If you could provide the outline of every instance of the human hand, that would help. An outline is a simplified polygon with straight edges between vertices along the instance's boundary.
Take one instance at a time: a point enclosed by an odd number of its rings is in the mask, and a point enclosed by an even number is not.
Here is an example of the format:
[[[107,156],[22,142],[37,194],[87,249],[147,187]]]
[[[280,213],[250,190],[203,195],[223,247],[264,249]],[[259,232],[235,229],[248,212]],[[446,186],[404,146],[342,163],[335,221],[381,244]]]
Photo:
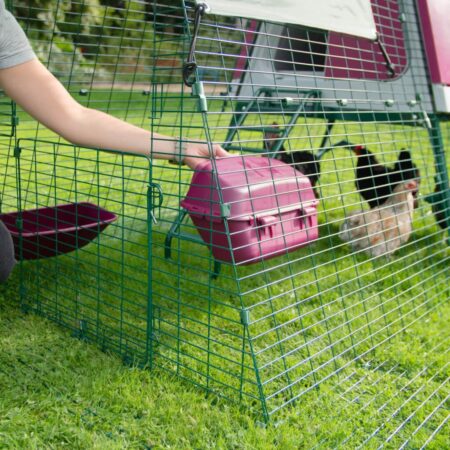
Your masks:
[[[206,159],[210,159],[212,157],[219,158],[231,156],[227,151],[223,149],[220,145],[216,144],[212,146],[212,151],[211,153],[208,144],[196,143],[188,143],[186,147],[184,154],[185,155],[183,159],[184,163],[192,169],[194,169],[201,163]]]

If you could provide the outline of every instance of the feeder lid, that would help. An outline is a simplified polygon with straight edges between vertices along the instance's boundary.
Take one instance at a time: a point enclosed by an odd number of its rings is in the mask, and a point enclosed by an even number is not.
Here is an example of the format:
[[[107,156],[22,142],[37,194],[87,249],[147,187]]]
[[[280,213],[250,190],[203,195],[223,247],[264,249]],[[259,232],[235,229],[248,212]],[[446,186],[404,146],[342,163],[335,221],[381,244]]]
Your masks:
[[[256,156],[233,156],[214,160],[207,160],[198,166],[194,174],[186,198],[180,203],[188,212],[214,217],[226,217],[230,220],[247,220],[257,217],[276,215],[296,209],[306,210],[317,206],[318,202],[312,189],[310,180],[303,174],[284,162],[274,159]]]

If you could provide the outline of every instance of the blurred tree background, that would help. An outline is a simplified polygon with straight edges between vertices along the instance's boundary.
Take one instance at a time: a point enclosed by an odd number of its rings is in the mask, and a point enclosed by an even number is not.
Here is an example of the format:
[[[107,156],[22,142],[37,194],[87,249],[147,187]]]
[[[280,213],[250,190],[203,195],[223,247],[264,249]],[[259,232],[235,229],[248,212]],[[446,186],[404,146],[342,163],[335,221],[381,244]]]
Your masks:
[[[83,85],[91,86],[94,81],[99,85],[103,83],[118,84],[180,83],[182,66],[189,48],[190,40],[185,18],[185,4],[192,23],[194,2],[190,0],[6,0],[6,4],[24,28],[38,57],[68,88],[80,89]],[[232,18],[208,16],[203,21],[221,21],[226,39],[215,35],[217,27],[201,27],[201,38],[197,43],[197,49],[201,45],[204,58],[204,67],[200,68],[202,79],[214,81],[225,81],[226,72],[214,70],[215,66],[233,68],[237,62],[232,58],[224,59],[219,53],[232,55],[238,52],[244,39],[245,25]],[[212,47],[220,40],[220,53]]]
[[[154,51],[155,43],[164,34],[165,50],[156,56],[164,59],[164,53],[174,52],[184,34],[184,13],[182,0],[10,0],[7,4],[26,31],[38,56],[58,78],[65,77],[69,73],[73,80],[87,79],[95,71],[96,78],[101,77],[107,79],[109,73],[122,74],[122,79],[127,80],[126,72],[147,72],[151,70],[156,55]]]

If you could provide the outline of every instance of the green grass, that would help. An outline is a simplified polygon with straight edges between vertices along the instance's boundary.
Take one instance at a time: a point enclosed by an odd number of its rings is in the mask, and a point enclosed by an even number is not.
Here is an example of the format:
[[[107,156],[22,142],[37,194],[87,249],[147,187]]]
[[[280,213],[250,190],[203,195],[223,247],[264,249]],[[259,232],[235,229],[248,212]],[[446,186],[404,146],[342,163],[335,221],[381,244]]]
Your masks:
[[[193,386],[158,371],[154,372],[124,366],[118,358],[76,339],[50,322],[38,317],[21,313],[13,300],[17,287],[17,279],[13,279],[7,289],[3,288],[0,295],[0,344],[2,349],[0,368],[0,440],[2,448],[20,449],[25,448],[128,448],[133,449],[158,448],[291,449],[312,447],[329,448],[350,437],[344,448],[353,448],[357,442],[371,433],[420,387],[425,388],[401,410],[380,433],[380,438],[388,436],[387,429],[392,431],[428,396],[436,392],[423,410],[405,425],[404,437],[411,433],[445,397],[445,388],[438,388],[448,375],[444,366],[448,363],[448,328],[449,306],[442,307],[430,313],[425,320],[413,326],[366,367],[360,366],[346,384],[350,386],[358,379],[365,379],[366,387],[356,386],[343,396],[344,383],[338,391],[313,392],[294,408],[284,413],[279,424],[264,428],[255,423],[255,417],[240,407],[212,396],[207,397]],[[443,406],[413,438],[409,448],[418,448],[448,413]],[[436,435],[429,448],[438,449],[448,448],[447,428]],[[425,365],[429,369],[406,388],[406,384],[416,376]],[[359,394],[358,402],[348,403]],[[382,412],[377,410],[387,402]],[[368,448],[375,448],[373,440]]]
[[[206,247],[182,242],[174,246],[174,262],[163,259],[163,239],[183,191],[178,182],[187,182],[191,174],[163,164],[154,167],[154,179],[161,182],[166,199],[153,234],[153,261],[156,280],[152,293],[159,308],[159,341],[155,371],[126,367],[116,355],[141,355],[145,343],[146,255],[147,248],[145,210],[141,201],[146,186],[145,171],[141,166],[125,170],[131,182],[114,184],[122,175],[120,161],[106,156],[101,187],[93,188],[97,181],[87,153],[77,168],[86,170],[86,179],[78,178],[79,188],[114,208],[122,205],[121,186],[130,194],[121,210],[124,221],[105,232],[96,244],[72,255],[25,266],[26,283],[32,308],[70,328],[66,331],[40,317],[22,312],[17,306],[19,275],[17,270],[7,287],[1,287],[0,318],[0,446],[11,448],[283,448],[354,448],[368,439],[367,448],[375,448],[387,441],[387,448],[397,448],[409,439],[408,448],[419,448],[437,429],[429,448],[449,448],[446,401],[448,393],[448,251],[424,201],[415,218],[415,232],[409,243],[391,261],[372,261],[363,255],[354,255],[334,236],[342,219],[343,202],[349,210],[359,208],[359,196],[353,192],[353,169],[351,156],[338,150],[323,163],[321,186],[323,199],[320,210],[321,240],[292,254],[297,260],[287,264],[289,256],[237,270],[242,285],[239,293],[233,286],[233,269],[228,265],[214,284],[207,278],[211,262]],[[289,364],[316,353],[311,366],[294,371],[295,376],[309,375],[294,389],[300,400],[277,414],[268,428],[259,425],[258,404],[248,399],[243,405],[204,392],[166,371],[177,372],[190,380],[204,386],[204,377],[185,368],[182,363],[201,370],[210,352],[205,349],[205,323],[218,327],[211,348],[232,360],[238,339],[225,331],[241,329],[233,316],[242,302],[252,309],[251,331],[255,335],[272,325],[257,320],[275,309],[278,323],[287,323],[299,315],[299,309],[285,307],[299,298],[305,299],[301,306],[303,332],[293,344],[294,348],[304,339],[309,343],[302,353],[288,358]],[[373,144],[389,162],[394,160],[398,147],[412,145],[422,172],[422,193],[433,191],[432,157],[424,131],[384,125],[337,125],[335,133]],[[45,170],[51,160],[50,153],[41,157],[40,187],[33,187],[33,176],[26,186],[31,206],[37,195],[41,201],[52,200],[52,176]],[[60,148],[57,199],[71,194],[73,155]],[[224,396],[234,397],[220,382],[234,387],[236,374],[215,373],[212,387]],[[176,134],[182,116],[174,112],[157,121],[163,132]],[[113,354],[71,336],[82,318],[87,324],[87,336]],[[293,144],[307,147],[310,134],[319,136],[311,145],[316,147],[322,128],[305,122],[305,136]],[[272,333],[254,341],[262,349],[278,338]],[[172,351],[174,340],[170,330],[180,323],[179,349]],[[290,382],[283,377],[268,387],[273,393]],[[26,122],[21,137],[33,138],[34,124]],[[127,102],[127,93],[114,94],[118,110]],[[279,354],[277,348],[263,355],[260,363],[273,360]],[[127,267],[123,267],[123,232],[127,239]],[[183,125],[198,135],[196,117]],[[283,369],[277,366],[262,373],[266,380]],[[321,368],[335,354],[349,349],[354,350]],[[23,152],[24,170],[35,161]],[[137,102],[138,118],[149,105]],[[178,109],[178,98],[164,107]],[[283,395],[271,404],[275,408],[284,401]],[[260,281],[276,283],[268,290]],[[214,298],[210,315],[209,295]],[[95,267],[101,255],[102,269]],[[105,105],[105,99],[100,96],[98,104]],[[51,135],[39,132],[40,139]],[[325,313],[330,320],[320,321]],[[220,141],[219,128],[214,135]]]

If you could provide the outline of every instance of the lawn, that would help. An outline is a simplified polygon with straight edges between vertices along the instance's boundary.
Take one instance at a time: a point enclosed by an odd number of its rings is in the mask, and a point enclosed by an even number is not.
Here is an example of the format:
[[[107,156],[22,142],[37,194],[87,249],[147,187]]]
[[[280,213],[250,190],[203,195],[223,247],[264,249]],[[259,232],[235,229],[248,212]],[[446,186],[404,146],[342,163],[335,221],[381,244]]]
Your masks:
[[[145,203],[146,161],[122,166],[121,158],[97,157],[87,151],[80,154],[60,146],[57,164],[52,156],[52,146],[46,146],[37,159],[30,156],[34,140],[24,142],[22,171],[40,167],[40,184],[28,176],[25,202],[72,200],[74,179],[81,197],[94,198],[122,212],[119,224],[111,226],[100,240],[73,255],[27,265],[25,284],[29,301],[17,307],[20,272],[16,271],[7,286],[0,287],[0,337],[3,350],[0,365],[0,444],[6,448],[287,448],[376,448],[383,445],[389,448],[448,448],[448,316],[448,251],[425,201],[416,215],[412,240],[390,261],[373,261],[362,255],[353,255],[335,236],[345,208],[359,208],[359,195],[354,192],[352,156],[337,149],[322,162],[320,225],[320,239],[313,245],[265,263],[235,269],[226,265],[216,283],[209,280],[211,261],[206,247],[179,241],[174,247],[173,261],[164,259],[164,238],[191,173],[163,164],[152,167],[152,179],[161,185],[166,198],[152,229],[153,298],[159,314],[156,368],[136,367],[145,350],[147,231]],[[269,407],[275,412],[286,400],[283,392],[290,378],[281,377],[275,363],[279,350],[267,351],[276,337],[263,317],[272,314],[290,337],[292,320],[301,314],[304,331],[285,345],[287,364],[295,365],[300,357],[312,362],[290,373],[305,380],[291,387],[298,401],[274,415],[271,425],[262,426],[257,404],[252,404],[251,395],[241,405],[232,393],[238,378],[235,371],[212,374],[211,388],[220,393],[207,395],[188,380],[206,388],[201,368],[214,351],[204,347],[206,333],[231,362],[236,356],[237,341],[233,316],[241,300],[252,312],[251,333],[262,336],[254,342],[268,368],[262,371],[267,391],[274,395]],[[336,127],[335,134],[376,146],[386,161],[393,161],[400,145],[411,146],[422,173],[422,192],[429,193],[433,188],[432,156],[424,130],[377,125],[348,124]],[[118,95],[107,107],[128,120],[145,115],[149,107],[145,97],[132,102]],[[318,146],[320,127],[306,121],[292,145],[301,145]],[[177,134],[182,118],[166,104],[164,119],[153,117],[162,132]],[[193,118],[182,126],[197,138],[202,125]],[[35,125],[25,120],[21,138],[34,138]],[[210,125],[216,140],[224,139],[221,119]],[[39,316],[25,312],[29,308],[60,323],[62,328]],[[106,99],[93,95],[93,106],[104,105]],[[73,333],[81,323],[88,324],[87,333]],[[13,199],[14,181],[8,181],[8,192]],[[73,169],[74,155],[78,158],[77,178]],[[58,185],[51,173],[58,166]],[[40,132],[39,139],[52,138],[47,132]],[[236,275],[240,282],[239,291],[232,282]],[[175,340],[171,330],[181,323]],[[301,307],[290,308],[293,298]],[[178,111],[178,98],[171,107]]]
[[[284,414],[281,421],[266,428],[257,423],[254,416],[238,406],[212,396],[208,397],[192,386],[158,371],[153,372],[124,366],[121,360],[73,337],[45,319],[21,313],[14,300],[18,280],[13,280],[6,289],[2,287],[0,311],[0,337],[2,349],[0,371],[0,440],[3,448],[87,448],[109,449],[182,448],[267,449],[330,448],[342,444],[342,448],[353,448],[373,434],[367,448],[375,448],[394,433],[396,437],[386,448],[396,448],[409,439],[408,448],[418,448],[432,437],[428,449],[448,449],[448,412],[445,403],[448,392],[448,328],[449,306],[443,306],[433,311],[413,326],[379,355],[380,359],[348,373],[340,386],[321,392],[312,392],[308,398]]]

